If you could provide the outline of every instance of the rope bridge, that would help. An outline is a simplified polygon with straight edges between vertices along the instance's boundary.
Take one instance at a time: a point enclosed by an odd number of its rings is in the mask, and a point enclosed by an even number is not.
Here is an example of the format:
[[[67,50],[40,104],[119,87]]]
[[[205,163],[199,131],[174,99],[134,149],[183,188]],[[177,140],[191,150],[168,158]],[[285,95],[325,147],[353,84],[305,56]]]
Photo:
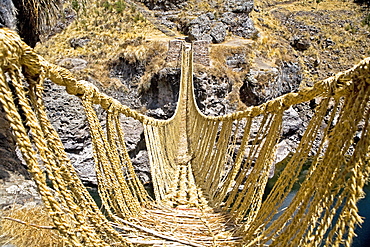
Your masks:
[[[83,81],[77,81],[66,69],[50,64],[38,55],[19,38],[16,33],[6,29],[0,29],[0,101],[3,106],[20,149],[56,228],[71,246],[284,246],[350,246],[356,225],[362,222],[355,202],[364,196],[362,189],[369,176],[369,168],[370,58],[366,59],[352,69],[294,93],[290,93],[261,105],[223,116],[211,117],[201,114],[195,102],[193,83],[192,47],[185,47],[183,51],[180,93],[176,114],[170,120],[158,120],[139,114],[102,93],[95,86]],[[80,180],[65,151],[62,142],[48,119],[43,100],[43,83],[46,78],[59,85],[65,86],[68,93],[79,97],[84,107],[91,133],[99,193],[104,207],[100,210]],[[274,165],[276,149],[281,137],[285,111],[291,107],[314,99],[318,102],[314,114],[295,149],[271,190],[266,190],[269,174]],[[144,127],[154,189],[154,199],[149,195],[136,175],[126,148],[120,120],[124,116],[139,120]],[[308,166],[303,182],[291,200],[287,200],[303,169]],[[102,107],[106,116],[106,124],[102,125],[96,114],[97,107]]]

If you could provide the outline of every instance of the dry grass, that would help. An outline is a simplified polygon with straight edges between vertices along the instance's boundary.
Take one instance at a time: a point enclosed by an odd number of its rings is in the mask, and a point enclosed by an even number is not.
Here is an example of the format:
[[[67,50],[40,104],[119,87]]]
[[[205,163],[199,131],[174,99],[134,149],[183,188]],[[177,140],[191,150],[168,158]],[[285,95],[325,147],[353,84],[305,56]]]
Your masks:
[[[255,3],[260,12],[252,12],[251,15],[261,35],[257,41],[257,45],[256,49],[259,55],[276,63],[280,61],[290,61],[294,60],[299,61],[303,72],[303,79],[302,86],[311,84],[316,81],[323,79],[336,73],[347,69],[358,63],[362,59],[370,55],[370,43],[366,42],[369,28],[361,23],[365,15],[360,6],[349,0],[324,0],[317,5],[315,1],[309,0],[283,1],[261,0],[256,0]],[[311,46],[306,51],[297,51],[292,48],[289,43],[294,35],[301,36],[310,41]],[[317,28],[318,33],[313,33],[304,27],[310,27]],[[326,40],[331,40],[335,44],[328,46],[325,44]],[[284,18],[288,18],[288,24],[283,22]],[[298,24],[289,25],[294,22]]]
[[[186,9],[191,12],[193,11],[210,12],[217,12],[221,7],[225,1],[223,0],[188,0]]]
[[[4,217],[8,217],[19,220],[39,226],[54,226],[48,214],[43,206],[37,206],[23,207],[15,205],[12,209],[0,211],[1,215],[0,224],[0,245],[12,244],[18,247],[62,247],[67,245],[63,243],[62,238],[58,234],[57,230],[45,229],[41,229],[37,227],[24,225],[15,221],[2,218]]]
[[[165,60],[168,49],[165,43],[158,41],[153,41],[155,42],[150,42],[150,45],[148,45],[142,48],[145,52],[145,59],[140,60],[145,62],[145,70],[144,74],[141,78],[138,87],[139,92],[143,92],[147,91],[150,87],[152,77],[156,74],[167,65]]]
[[[55,63],[64,58],[80,58],[85,59],[88,63],[87,68],[75,73],[77,78],[84,79],[91,78],[99,82],[104,86],[115,85],[119,85],[119,80],[114,78],[110,78],[109,73],[110,69],[108,65],[121,54],[125,54],[125,57],[131,57],[134,59],[145,59],[145,53],[139,53],[142,47],[132,48],[138,45],[148,45],[147,50],[150,48],[150,42],[142,42],[142,40],[155,36],[166,36],[162,34],[136,10],[135,6],[131,6],[120,1],[115,1],[111,0],[105,1],[99,1],[95,0],[90,2],[88,7],[84,8],[75,8],[78,13],[78,17],[69,27],[46,42],[38,45],[35,50],[51,62]],[[84,46],[74,48],[69,44],[72,38],[76,39],[83,38],[89,40]]]
[[[199,68],[199,70],[207,70],[209,76],[217,78],[227,78],[232,84],[232,90],[230,94],[229,92],[228,98],[231,103],[236,103],[239,110],[243,110],[246,106],[240,101],[239,94],[239,88],[243,85],[243,81],[246,75],[249,71],[251,64],[253,64],[254,56],[253,50],[256,43],[252,42],[248,44],[237,44],[229,45],[225,44],[217,45],[212,45],[210,52],[210,58],[212,62],[212,66],[208,69],[204,67]],[[239,55],[244,56],[245,64],[241,65],[241,70],[236,71],[226,65],[227,59],[235,55]],[[198,68],[196,66],[196,73]]]
[[[162,40],[156,39],[148,40],[142,39],[127,46],[122,52],[112,59],[109,66],[114,67],[120,59],[124,59],[126,61],[130,64],[143,66],[145,69],[144,73],[141,77],[137,84],[139,92],[142,93],[148,90],[150,86],[152,77],[162,69],[166,66],[166,58],[168,50],[168,44],[166,39]]]
[[[53,25],[55,22],[57,18],[59,10],[59,6],[60,6],[62,1],[60,0],[23,0],[22,3],[25,7],[28,13],[29,20],[38,30],[39,31],[40,30],[45,26]]]

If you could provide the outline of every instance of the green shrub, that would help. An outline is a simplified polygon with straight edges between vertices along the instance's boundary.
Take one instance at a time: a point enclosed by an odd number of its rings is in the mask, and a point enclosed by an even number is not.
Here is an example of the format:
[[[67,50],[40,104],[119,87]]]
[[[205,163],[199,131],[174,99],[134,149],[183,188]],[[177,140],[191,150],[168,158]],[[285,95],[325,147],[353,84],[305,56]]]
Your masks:
[[[103,1],[101,5],[106,11],[112,10],[111,9],[112,7],[108,1]]]
[[[78,1],[79,0],[74,0],[71,2],[72,8],[72,9],[76,11],[78,13],[80,9],[80,5]]]
[[[126,3],[123,1],[116,1],[118,2],[114,2],[116,3],[114,4],[116,12],[120,14],[124,11],[126,7]]]

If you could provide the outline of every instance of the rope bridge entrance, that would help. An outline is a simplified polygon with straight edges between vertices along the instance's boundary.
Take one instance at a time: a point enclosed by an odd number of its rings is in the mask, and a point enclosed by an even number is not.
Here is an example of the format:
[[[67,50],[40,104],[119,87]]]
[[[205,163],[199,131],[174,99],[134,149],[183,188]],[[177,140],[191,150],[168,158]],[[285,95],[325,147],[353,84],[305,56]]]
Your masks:
[[[70,245],[79,246],[273,246],[350,246],[356,225],[362,222],[355,203],[363,196],[363,187],[369,176],[369,168],[370,58],[366,59],[353,68],[296,93],[290,93],[261,105],[223,116],[211,117],[203,115],[197,107],[193,94],[192,47],[184,47],[182,58],[182,71],[179,101],[175,115],[170,120],[158,120],[139,114],[102,93],[92,85],[75,79],[67,70],[51,64],[38,55],[13,32],[6,29],[0,29],[0,101],[7,115],[19,147],[53,221],[60,233]],[[44,78],[66,87],[68,93],[78,96],[82,101],[89,124],[93,145],[97,179],[104,212],[99,209],[79,178],[66,153],[59,137],[48,119],[42,97]],[[291,107],[314,99],[318,103],[314,114],[289,160],[279,176],[271,191],[266,191],[269,173],[275,162],[275,154],[284,124],[284,112]],[[150,162],[155,198],[151,198],[136,175],[126,148],[120,120],[124,116],[139,120],[144,127]],[[293,199],[287,200],[303,169],[308,166],[305,177]],[[106,124],[102,125],[96,114],[96,107],[100,107],[106,112]]]

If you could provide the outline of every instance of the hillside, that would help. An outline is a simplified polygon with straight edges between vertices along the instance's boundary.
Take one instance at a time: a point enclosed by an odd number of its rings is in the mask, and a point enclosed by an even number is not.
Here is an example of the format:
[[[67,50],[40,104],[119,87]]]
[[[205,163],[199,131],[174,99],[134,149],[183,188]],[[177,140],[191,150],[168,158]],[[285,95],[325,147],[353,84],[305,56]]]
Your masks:
[[[369,25],[365,25],[365,19],[368,18],[369,12],[366,8],[350,1],[336,1],[326,0],[316,4],[315,1],[285,1],[273,4],[271,1],[256,1],[257,8],[262,11],[252,13],[258,29],[266,33],[266,37],[261,38],[271,40],[272,36],[275,41],[271,44],[267,44],[268,52],[275,53],[274,48],[278,50],[276,53],[283,60],[291,58],[292,55],[298,58],[303,69],[305,84],[313,84],[316,80],[328,77],[338,72],[349,68],[364,58],[370,56],[370,30]],[[289,45],[294,47],[295,51],[288,49]]]
[[[315,81],[323,79],[351,67],[365,57],[370,56],[369,27],[363,23],[369,11],[352,1],[328,0],[319,2],[302,1],[254,1],[254,9],[246,9],[258,32],[248,38],[248,35],[237,33],[232,25],[227,26],[224,34],[222,28],[214,29],[222,38],[210,46],[212,68],[195,68],[207,72],[207,75],[221,79],[225,74],[232,85],[230,100],[236,102],[237,108],[243,109],[245,104],[257,104],[263,101],[245,102],[242,88],[249,76],[257,71],[257,81],[252,83],[265,84],[272,80],[271,69],[284,70],[284,63],[287,70],[299,76],[291,83],[311,86]],[[51,61],[70,69],[81,79],[98,81],[104,87],[113,86],[122,90],[129,90],[124,79],[116,76],[115,67],[122,61],[141,69],[132,82],[138,84],[138,91],[149,88],[150,80],[164,68],[172,66],[165,62],[168,48],[168,41],[178,38],[191,37],[192,21],[203,14],[213,13],[215,19],[210,22],[213,26],[226,18],[222,15],[227,11],[227,6],[221,1],[200,2],[194,1],[158,1],[158,6],[154,8],[149,4],[145,5],[137,1],[93,1],[85,6],[75,1],[76,20],[63,31],[49,40],[37,46],[37,51]],[[271,95],[254,93],[260,98],[270,99]],[[157,1],[141,1],[153,4]],[[207,39],[207,36],[201,36],[197,39]],[[251,91],[260,90],[259,85]],[[204,31],[201,23],[199,32]],[[292,64],[294,68],[290,68],[288,64]],[[268,71],[261,74],[261,70]],[[281,93],[275,93],[275,97]],[[293,84],[292,89],[297,87]],[[152,7],[151,11],[147,6]]]

